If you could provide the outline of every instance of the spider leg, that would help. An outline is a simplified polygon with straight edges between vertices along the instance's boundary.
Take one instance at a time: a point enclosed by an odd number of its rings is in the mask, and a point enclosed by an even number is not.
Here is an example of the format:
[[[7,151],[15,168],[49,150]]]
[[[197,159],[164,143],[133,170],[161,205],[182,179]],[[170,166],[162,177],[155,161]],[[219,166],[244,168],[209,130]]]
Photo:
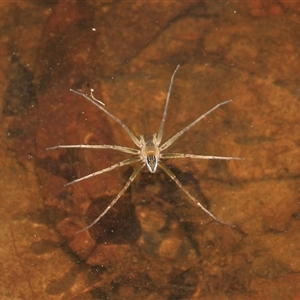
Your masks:
[[[222,102],[215,106],[204,114],[199,117],[189,125],[174,135],[172,137],[159,147],[160,151],[162,151],[166,149],[172,145],[181,135],[187,131],[205,117],[209,114],[215,110],[219,107],[228,103],[232,101],[233,100],[227,100],[229,101]]]
[[[75,91],[77,90],[70,89],[70,91],[71,91],[82,96],[90,102],[96,106],[113,119],[126,131],[128,135],[134,143],[134,144],[140,148],[141,147],[141,143],[140,142],[133,133],[120,119],[113,115],[102,106],[99,102],[99,100],[95,100],[85,94],[81,92]]]
[[[95,149],[110,149],[118,151],[125,153],[134,154],[139,154],[139,150],[132,148],[122,146],[112,145],[59,145],[51,147],[45,149],[47,150],[50,150],[62,148],[76,148]]]
[[[130,158],[117,163],[109,167],[95,172],[77,179],[65,184],[65,186],[69,186],[70,185],[78,182],[104,173],[120,167],[134,163],[140,161],[140,157],[132,157],[134,158]]]
[[[163,136],[164,127],[167,114],[168,106],[171,92],[174,79],[176,73],[180,66],[181,65],[178,65],[172,75],[171,79],[167,96],[164,110],[163,115],[160,126],[157,137],[157,141],[158,145],[160,144]]]
[[[244,160],[244,158],[234,157],[213,156],[196,155],[192,154],[178,153],[165,153],[167,154],[162,154],[159,156],[163,159],[183,158],[201,159],[211,159],[228,160]]]
[[[111,208],[119,199],[124,193],[128,188],[133,181],[145,165],[146,164],[141,164],[136,167],[126,183],[122,189],[118,194],[112,201],[108,206],[92,223],[86,227],[78,231],[77,233],[84,231],[90,228],[98,222]]]
[[[188,198],[193,201],[190,203],[194,204],[194,203],[198,206],[205,212],[213,219],[218,222],[222,224],[227,225],[231,227],[234,227],[234,225],[224,222],[215,216],[200,203],[195,197],[191,195],[187,189],[183,186],[173,172],[164,164],[160,162],[159,165],[160,168],[174,181],[177,185],[188,197]]]

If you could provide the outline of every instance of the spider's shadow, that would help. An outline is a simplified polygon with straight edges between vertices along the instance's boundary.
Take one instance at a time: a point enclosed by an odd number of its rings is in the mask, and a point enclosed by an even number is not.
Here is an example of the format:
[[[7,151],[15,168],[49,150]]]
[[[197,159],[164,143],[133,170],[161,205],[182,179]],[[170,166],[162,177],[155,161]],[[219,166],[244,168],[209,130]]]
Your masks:
[[[185,198],[187,197],[170,177],[162,170],[158,169],[156,173],[151,173],[144,169],[137,178],[131,185],[131,192],[133,188],[137,195],[142,195],[143,199],[151,198],[149,193],[155,193],[159,197],[168,203],[175,207],[182,205],[191,205],[189,201]],[[204,206],[208,207],[208,201],[204,196],[199,186],[199,182],[198,181],[191,172],[187,171],[184,172],[173,165],[169,164],[168,163],[168,167],[175,175],[185,188],[186,187]],[[124,178],[128,178],[129,174],[131,174],[133,169],[129,167],[124,173]]]

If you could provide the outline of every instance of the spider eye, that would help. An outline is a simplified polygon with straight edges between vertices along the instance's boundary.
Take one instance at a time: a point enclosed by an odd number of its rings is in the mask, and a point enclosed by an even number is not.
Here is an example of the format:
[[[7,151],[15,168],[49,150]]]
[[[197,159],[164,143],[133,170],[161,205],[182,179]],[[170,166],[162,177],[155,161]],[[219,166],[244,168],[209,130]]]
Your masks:
[[[157,159],[155,155],[148,155],[146,159],[146,163],[148,168],[151,173],[155,173],[155,172],[157,168]]]

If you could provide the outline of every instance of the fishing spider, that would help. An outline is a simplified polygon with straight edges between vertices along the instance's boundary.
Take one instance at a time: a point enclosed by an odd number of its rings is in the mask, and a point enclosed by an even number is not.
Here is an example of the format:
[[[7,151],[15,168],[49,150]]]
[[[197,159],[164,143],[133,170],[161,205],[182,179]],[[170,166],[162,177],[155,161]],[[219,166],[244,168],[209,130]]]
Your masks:
[[[99,149],[109,149],[133,155],[133,157],[126,159],[111,166],[69,182],[64,186],[67,186],[110,171],[117,168],[135,163],[139,163],[135,168],[133,172],[124,186],[103,212],[89,225],[77,232],[85,231],[94,225],[106,214],[125,192],[142,169],[146,166],[151,173],[155,173],[158,167],[164,171],[188,197],[191,201],[197,205],[212,218],[217,222],[231,226],[231,224],[224,222],[215,216],[198,201],[180,182],[175,175],[161,160],[181,158],[204,159],[237,160],[243,160],[243,158],[234,157],[212,156],[208,156],[180,153],[161,153],[168,148],[183,134],[205,117],[219,107],[233,101],[229,100],[218,104],[180,131],[175,134],[161,145],[170,96],[175,75],[180,66],[179,64],[172,75],[169,87],[163,114],[158,133],[153,134],[152,139],[146,140],[141,134],[139,140],[132,132],[120,119],[113,115],[104,108],[104,104],[93,96],[91,89],[91,97],[81,92],[71,89],[69,90],[82,96],[96,106],[119,124],[126,132],[138,149],[115,145],[60,145],[48,148],[46,150],[62,148],[76,148]]]

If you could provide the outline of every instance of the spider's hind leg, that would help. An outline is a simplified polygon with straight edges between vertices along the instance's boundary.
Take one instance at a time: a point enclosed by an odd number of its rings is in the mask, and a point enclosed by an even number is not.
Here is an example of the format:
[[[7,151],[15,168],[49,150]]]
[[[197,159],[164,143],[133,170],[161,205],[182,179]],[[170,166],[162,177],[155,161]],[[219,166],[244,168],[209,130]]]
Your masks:
[[[175,175],[164,163],[160,162],[159,165],[160,168],[173,180],[176,184],[188,197],[189,202],[193,205],[195,205],[195,204],[199,207],[205,212],[213,219],[218,222],[222,224],[227,225],[231,227],[234,227],[234,225],[227,223],[223,221],[218,218],[201,204],[182,184]]]
[[[124,186],[114,199],[111,202],[107,207],[91,224],[80,230],[77,233],[82,232],[90,228],[100,221],[100,219],[112,208],[125,192],[136,177],[144,166],[146,165],[142,164],[137,166],[136,167],[133,172]]]

